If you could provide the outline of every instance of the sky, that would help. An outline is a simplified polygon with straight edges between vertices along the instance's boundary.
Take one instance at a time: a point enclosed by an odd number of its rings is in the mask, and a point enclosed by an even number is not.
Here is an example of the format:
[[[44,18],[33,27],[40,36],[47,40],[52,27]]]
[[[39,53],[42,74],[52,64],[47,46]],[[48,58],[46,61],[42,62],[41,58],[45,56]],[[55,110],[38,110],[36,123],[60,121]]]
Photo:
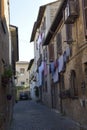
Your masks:
[[[34,59],[34,45],[33,41],[31,44],[30,41],[31,35],[34,23],[36,20],[38,15],[39,7],[45,4],[56,1],[57,0],[10,0],[10,24],[18,27],[19,47],[19,61],[27,61],[29,62],[33,57]]]

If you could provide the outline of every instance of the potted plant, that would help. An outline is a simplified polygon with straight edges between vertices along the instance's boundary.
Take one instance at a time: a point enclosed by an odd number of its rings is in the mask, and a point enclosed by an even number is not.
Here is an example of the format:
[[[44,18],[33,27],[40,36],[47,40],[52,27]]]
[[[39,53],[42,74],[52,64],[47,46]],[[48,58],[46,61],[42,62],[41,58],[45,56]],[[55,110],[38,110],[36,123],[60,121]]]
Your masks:
[[[12,74],[12,70],[11,67],[9,67],[5,69],[3,74],[2,77],[2,86],[7,86],[5,85],[9,84],[9,82],[11,78],[13,73]]]

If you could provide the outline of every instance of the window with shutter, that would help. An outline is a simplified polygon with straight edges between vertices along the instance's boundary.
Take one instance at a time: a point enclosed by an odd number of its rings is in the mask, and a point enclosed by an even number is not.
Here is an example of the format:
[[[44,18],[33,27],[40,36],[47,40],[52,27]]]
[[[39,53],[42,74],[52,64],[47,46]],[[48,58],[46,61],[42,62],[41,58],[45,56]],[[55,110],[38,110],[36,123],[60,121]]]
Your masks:
[[[78,96],[78,90],[76,80],[76,75],[75,70],[71,70],[70,79],[70,93],[71,97]]]
[[[54,44],[49,44],[49,60],[52,61],[54,60]]]
[[[72,43],[73,39],[72,41],[72,24],[66,24],[66,41],[68,44]]]
[[[61,54],[62,52],[62,40],[61,33],[58,33],[56,39],[57,43],[56,41],[57,45],[57,54]]]
[[[84,14],[84,18],[85,30],[85,35],[87,39],[87,0],[83,0],[83,4]]]

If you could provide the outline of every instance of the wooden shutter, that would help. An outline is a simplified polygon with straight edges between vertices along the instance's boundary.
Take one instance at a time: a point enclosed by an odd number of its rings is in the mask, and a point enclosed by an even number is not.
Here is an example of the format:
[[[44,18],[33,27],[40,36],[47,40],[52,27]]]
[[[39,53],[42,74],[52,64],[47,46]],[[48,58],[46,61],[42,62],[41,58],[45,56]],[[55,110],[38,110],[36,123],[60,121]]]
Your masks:
[[[54,44],[49,44],[49,60],[52,61],[54,60]]]
[[[66,24],[66,41],[68,44],[72,42],[72,25],[70,24]]]
[[[58,33],[57,36],[57,40],[56,38],[57,44],[57,53],[60,54],[62,53],[62,40],[61,33]]]
[[[84,17],[85,29],[85,34],[87,38],[87,0],[83,0],[83,5],[84,13]]]

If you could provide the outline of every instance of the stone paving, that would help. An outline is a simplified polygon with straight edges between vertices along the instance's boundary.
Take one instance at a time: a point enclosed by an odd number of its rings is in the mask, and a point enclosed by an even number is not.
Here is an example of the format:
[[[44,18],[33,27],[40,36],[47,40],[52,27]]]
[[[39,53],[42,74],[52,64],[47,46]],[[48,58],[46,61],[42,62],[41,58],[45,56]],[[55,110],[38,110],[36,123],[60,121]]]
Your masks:
[[[20,101],[15,105],[14,109],[13,120],[11,125],[11,129],[9,130],[79,130],[77,126],[74,121],[73,121],[66,117],[62,116],[61,115],[61,114],[54,111],[45,106],[45,105],[31,101]]]

